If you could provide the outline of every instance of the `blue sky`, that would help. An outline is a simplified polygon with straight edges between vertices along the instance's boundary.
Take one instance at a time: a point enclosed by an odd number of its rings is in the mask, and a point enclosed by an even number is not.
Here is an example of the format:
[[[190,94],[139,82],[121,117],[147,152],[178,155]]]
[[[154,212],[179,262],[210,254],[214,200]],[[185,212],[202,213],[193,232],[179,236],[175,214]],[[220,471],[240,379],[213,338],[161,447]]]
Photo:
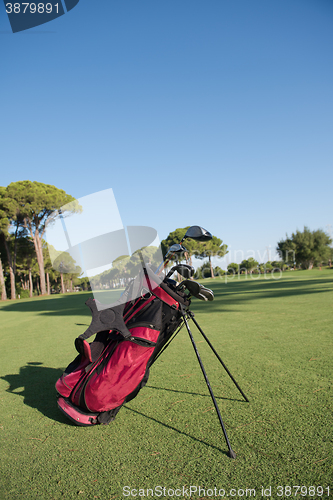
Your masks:
[[[154,227],[162,240],[175,228],[195,224],[202,225],[229,245],[229,261],[234,260],[234,251],[246,257],[257,251],[258,260],[266,260],[265,250],[270,247],[272,257],[277,241],[298,228],[325,229],[332,223],[333,123],[333,2],[329,0],[117,0],[81,0],[73,10],[48,24],[12,35],[3,4],[0,4],[0,67],[2,96],[0,112],[0,142],[1,185],[27,179],[55,185],[77,198],[108,188],[113,189],[124,225],[145,225]]]

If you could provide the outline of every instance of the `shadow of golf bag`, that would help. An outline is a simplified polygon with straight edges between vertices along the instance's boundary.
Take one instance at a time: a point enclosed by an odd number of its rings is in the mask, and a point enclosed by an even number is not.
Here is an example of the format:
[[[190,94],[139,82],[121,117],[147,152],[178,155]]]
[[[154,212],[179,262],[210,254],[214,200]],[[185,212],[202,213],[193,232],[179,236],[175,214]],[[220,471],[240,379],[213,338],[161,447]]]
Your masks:
[[[147,382],[150,368],[156,358],[172,339],[183,322],[180,307],[189,307],[190,301],[184,292],[176,292],[173,280],[161,281],[150,269],[145,269],[129,286],[126,292],[130,298],[133,287],[137,287],[136,298],[125,303],[124,300],[110,308],[98,310],[96,301],[91,298],[86,302],[92,313],[92,323],[86,332],[75,340],[75,346],[79,354],[69,365],[56,384],[58,395],[58,405],[61,411],[77,425],[88,426],[99,424],[107,424],[114,420],[121,407],[135,397]],[[88,343],[86,339],[95,334],[94,342]]]

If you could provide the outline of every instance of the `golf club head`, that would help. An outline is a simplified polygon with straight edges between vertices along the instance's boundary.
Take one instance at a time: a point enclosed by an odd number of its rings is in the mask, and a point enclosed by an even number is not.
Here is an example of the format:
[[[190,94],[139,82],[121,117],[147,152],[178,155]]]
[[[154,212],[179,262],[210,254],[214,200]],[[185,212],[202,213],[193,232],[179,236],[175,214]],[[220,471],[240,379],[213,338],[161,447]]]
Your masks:
[[[187,280],[182,281],[178,286],[177,289],[187,288],[189,291],[191,295],[196,296],[199,292],[200,294],[200,285],[198,282],[185,279]]]
[[[203,228],[199,226],[191,226],[186,232],[184,239],[188,238],[203,242],[207,241],[212,239],[212,235],[210,232]]]
[[[176,271],[182,276],[186,279],[193,277],[195,270],[193,266],[186,264],[179,264],[178,266],[174,266],[176,267],[175,271]]]
[[[185,247],[183,245],[179,244],[173,244],[169,249],[166,255],[164,256],[166,257],[171,253],[182,253],[187,251]]]
[[[213,291],[205,287],[202,284],[198,284],[200,285],[200,290],[198,294],[194,295],[194,297],[204,301],[213,301],[214,299],[214,295]]]
[[[180,265],[173,266],[167,275],[166,278],[169,278],[173,273],[177,271],[178,273],[186,279],[187,279],[191,278],[194,274],[195,270],[194,270],[193,266],[192,266],[185,264],[178,264]]]
[[[179,244],[173,244],[169,249],[160,265],[158,267],[155,273],[159,275],[163,270],[171,259],[173,255],[182,253],[187,252],[187,250],[183,245]]]

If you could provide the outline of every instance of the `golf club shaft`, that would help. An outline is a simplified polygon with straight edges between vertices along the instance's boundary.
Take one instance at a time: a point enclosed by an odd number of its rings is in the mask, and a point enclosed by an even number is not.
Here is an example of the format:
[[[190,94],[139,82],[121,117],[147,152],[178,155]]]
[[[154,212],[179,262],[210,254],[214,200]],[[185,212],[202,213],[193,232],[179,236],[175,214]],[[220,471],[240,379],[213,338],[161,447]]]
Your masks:
[[[175,252],[172,252],[169,258],[164,261],[164,263],[162,262],[156,271],[155,275],[156,274],[160,275],[163,271],[171,259],[175,254]],[[162,269],[161,267],[162,265]]]
[[[158,267],[155,273],[155,274],[160,275],[167,265],[171,259],[175,254],[175,252],[172,252],[170,256],[167,260],[164,261],[164,266],[163,264],[163,260],[161,263]],[[184,236],[180,242],[179,244],[181,245],[184,241],[186,238],[186,236]],[[169,251],[166,255],[167,258]],[[163,266],[162,269],[161,268],[160,270],[161,266]]]
[[[157,275],[161,274],[161,273],[165,268],[174,255],[176,255],[177,252],[171,252],[170,256],[164,261],[164,264],[160,271],[159,270],[159,269],[163,263],[162,262],[156,272]],[[183,238],[182,243],[184,239],[185,238]],[[187,253],[187,250],[186,251]]]

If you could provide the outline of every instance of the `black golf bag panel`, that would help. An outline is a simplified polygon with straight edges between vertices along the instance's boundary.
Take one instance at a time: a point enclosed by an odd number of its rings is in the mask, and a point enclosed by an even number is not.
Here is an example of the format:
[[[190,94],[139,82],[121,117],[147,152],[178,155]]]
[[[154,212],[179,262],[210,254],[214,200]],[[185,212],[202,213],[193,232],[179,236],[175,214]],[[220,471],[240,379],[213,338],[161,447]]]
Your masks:
[[[106,318],[112,318],[111,313],[105,314],[105,309],[98,312],[91,298],[87,302],[93,314],[92,324],[85,333],[75,340],[75,345],[79,354],[68,366],[56,384],[56,389],[59,395],[58,404],[62,412],[70,419],[78,425],[106,424],[113,420],[123,404],[133,399],[147,382],[149,375],[149,369],[156,358],[182,323],[180,304],[188,306],[190,302],[184,293],[175,291],[174,282],[161,283],[157,286],[152,286],[152,280],[156,279],[152,273],[146,271],[145,275],[138,276],[129,287],[139,286],[140,292],[139,297],[118,306],[118,314],[122,309],[122,318],[116,318],[118,329],[106,329]],[[94,341],[89,344],[86,339],[95,334],[91,329],[92,325],[105,329],[97,332]]]

